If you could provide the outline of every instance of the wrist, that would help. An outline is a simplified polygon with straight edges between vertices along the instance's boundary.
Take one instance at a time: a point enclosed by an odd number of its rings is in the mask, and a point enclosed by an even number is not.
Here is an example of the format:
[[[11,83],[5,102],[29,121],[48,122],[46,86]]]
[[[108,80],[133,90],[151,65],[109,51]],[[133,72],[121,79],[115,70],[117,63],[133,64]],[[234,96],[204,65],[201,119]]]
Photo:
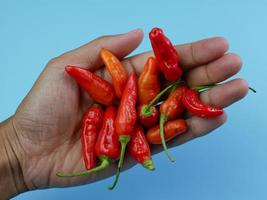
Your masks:
[[[0,161],[0,178],[1,176],[0,183],[0,200],[4,199],[8,199],[14,196],[27,190],[27,188],[24,182],[24,179],[20,163],[20,158],[21,154],[19,152],[18,139],[14,127],[12,123],[12,118],[0,123],[0,156],[1,154]]]

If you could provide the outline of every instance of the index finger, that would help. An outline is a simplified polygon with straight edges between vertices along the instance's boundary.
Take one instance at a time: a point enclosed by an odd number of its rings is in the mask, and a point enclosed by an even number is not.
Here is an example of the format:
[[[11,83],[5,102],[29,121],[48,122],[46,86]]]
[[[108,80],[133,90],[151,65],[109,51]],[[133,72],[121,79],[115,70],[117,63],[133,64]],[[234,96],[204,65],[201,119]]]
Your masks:
[[[201,65],[208,63],[221,57],[228,49],[228,43],[225,38],[219,37],[213,37],[215,38],[211,38],[205,39],[191,43],[184,44],[175,46],[180,58],[180,65],[185,71],[198,66]],[[153,52],[149,51],[144,53],[127,58],[123,61],[123,65],[131,71],[132,67],[138,74],[141,73],[141,72],[146,61],[149,56],[153,56]]]

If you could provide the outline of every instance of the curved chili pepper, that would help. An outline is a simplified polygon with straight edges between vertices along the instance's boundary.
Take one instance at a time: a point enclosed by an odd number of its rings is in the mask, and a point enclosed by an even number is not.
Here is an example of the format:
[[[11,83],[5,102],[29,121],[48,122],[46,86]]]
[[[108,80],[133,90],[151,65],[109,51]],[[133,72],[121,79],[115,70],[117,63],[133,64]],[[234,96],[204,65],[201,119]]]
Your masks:
[[[108,106],[112,105],[116,97],[116,95],[113,86],[105,80],[93,73],[88,70],[74,66],[69,65],[65,67],[65,71],[89,94],[93,100],[104,105]]]
[[[129,77],[129,78],[125,87],[123,93],[119,106],[115,123],[116,131],[119,137],[119,139],[121,146],[121,153],[115,180],[113,184],[109,189],[114,189],[118,181],[121,169],[123,165],[124,158],[126,147],[131,138],[131,135],[135,125],[137,117],[136,115],[136,111],[137,91],[137,78],[135,73],[132,73]]]
[[[184,110],[185,109],[182,102],[182,99],[187,89],[187,87],[185,86],[179,86],[172,92],[166,101],[161,104],[160,109],[160,134],[163,147],[164,150],[168,157],[171,161],[174,161],[170,154],[169,153],[166,144],[164,136],[164,124],[166,121],[174,119],[181,114]]]
[[[160,92],[160,87],[159,74],[157,66],[156,59],[153,57],[149,57],[144,67],[144,68],[143,72],[140,75],[138,79],[138,102],[140,105],[147,104]]]
[[[141,124],[148,128],[152,127],[153,126],[158,122],[159,114],[158,110],[157,109],[154,105],[166,92],[178,84],[181,81],[176,81],[168,86],[154,97],[154,99],[153,99],[147,104],[139,106],[137,112],[138,110],[138,119]]]
[[[114,160],[118,159],[118,158],[120,154],[120,145],[118,140],[118,136],[115,130],[115,125],[116,111],[114,106],[109,106],[106,110],[104,114],[103,123],[102,127],[99,133],[96,144],[95,145],[95,152],[99,159],[100,159],[101,163],[100,165],[92,169],[86,171],[82,171],[73,173],[63,173],[61,172],[57,173],[58,176],[63,177],[71,177],[82,176],[101,171],[110,165],[111,161]]]
[[[162,29],[158,28],[153,28],[149,34],[149,36],[154,53],[156,58],[159,65],[158,65],[160,69],[164,75],[167,80],[172,81],[178,80],[181,76],[182,74],[182,70],[179,66],[179,56],[175,48],[172,44],[170,40],[165,36]]]
[[[164,127],[164,135],[165,141],[169,141],[175,137],[187,131],[188,129],[188,127],[185,120],[181,119],[175,119],[177,120],[169,121],[167,122]],[[159,125],[156,126],[148,130],[146,137],[149,143],[152,144],[162,144],[160,133],[160,129]]]
[[[192,89],[187,89],[184,95],[182,100],[183,104],[186,108],[188,111],[197,116],[205,118],[211,118],[219,116],[223,114],[223,109],[218,108],[205,104],[200,101],[199,94],[196,90]]]
[[[146,168],[150,170],[155,170],[151,157],[151,153],[149,145],[144,134],[144,131],[142,127],[138,124],[136,124],[132,133],[131,140],[129,144],[129,150],[130,154],[133,158],[135,160]]]
[[[103,115],[103,111],[100,105],[96,104],[95,104],[90,107],[89,107],[84,116],[82,120],[81,137],[82,149],[83,157],[85,165],[86,170],[88,170],[94,168],[96,164],[96,160],[95,151],[94,149],[98,134],[102,124]]]
[[[123,66],[116,56],[114,55],[109,51],[105,49],[102,49],[100,53],[102,59],[105,65],[107,70],[111,76],[115,91],[118,98],[121,98],[123,90],[126,84],[127,80],[127,73]]]

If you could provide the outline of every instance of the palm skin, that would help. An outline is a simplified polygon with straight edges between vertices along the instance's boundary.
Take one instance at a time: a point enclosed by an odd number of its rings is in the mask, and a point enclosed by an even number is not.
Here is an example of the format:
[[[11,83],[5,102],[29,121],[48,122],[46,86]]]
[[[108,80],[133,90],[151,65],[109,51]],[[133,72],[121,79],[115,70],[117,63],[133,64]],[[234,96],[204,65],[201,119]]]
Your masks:
[[[79,171],[84,169],[80,139],[80,127],[81,119],[85,111],[93,102],[88,95],[84,93],[70,77],[65,73],[64,68],[67,64],[74,64],[94,70],[103,77],[109,81],[109,77],[103,68],[99,68],[102,64],[99,55],[100,48],[105,48],[110,50],[116,54],[119,58],[123,58],[138,46],[142,39],[142,31],[136,30],[129,33],[115,36],[101,37],[79,48],[64,54],[50,61],[29,93],[19,107],[16,113],[11,119],[16,135],[13,145],[21,167],[25,183],[28,189],[69,186],[91,182],[113,175],[116,169],[116,165],[114,164],[102,172],[88,176],[75,178],[60,178],[56,176],[57,171],[72,172]],[[241,62],[238,56],[234,54],[225,54],[228,48],[227,42],[221,38],[212,38],[189,44],[177,46],[177,50],[181,57],[181,64],[186,72],[185,77],[190,86],[217,83],[225,80],[238,72],[241,66]],[[237,79],[215,87],[208,91],[201,94],[201,98],[204,102],[221,107],[225,107],[241,99],[246,95],[248,88],[245,80]],[[175,146],[207,133],[222,125],[226,119],[226,115],[213,119],[204,119],[189,116],[187,120],[189,127],[188,132],[169,143],[169,146]],[[152,52],[148,52],[123,60],[124,65],[128,71],[135,70],[139,75],[147,58]],[[126,164],[128,167],[134,165],[128,159]],[[161,150],[161,147],[153,147],[154,152]]]

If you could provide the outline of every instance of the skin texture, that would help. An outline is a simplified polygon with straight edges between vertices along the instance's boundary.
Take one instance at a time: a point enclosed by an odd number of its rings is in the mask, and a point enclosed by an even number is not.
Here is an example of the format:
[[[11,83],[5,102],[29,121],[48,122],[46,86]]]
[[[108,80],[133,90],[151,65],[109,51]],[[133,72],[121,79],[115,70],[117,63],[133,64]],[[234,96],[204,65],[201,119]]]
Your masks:
[[[74,172],[84,169],[80,138],[80,124],[82,117],[88,106],[93,103],[87,94],[80,89],[75,82],[64,71],[64,67],[68,64],[74,64],[80,66],[86,66],[109,81],[110,77],[103,67],[99,53],[102,47],[108,49],[121,59],[126,56],[137,47],[142,40],[143,34],[141,30],[135,30],[127,34],[101,37],[77,49],[73,50],[53,59],[49,62],[32,88],[11,118],[0,124],[0,150],[1,154],[0,163],[0,192],[3,199],[17,194],[21,192],[38,188],[72,186],[96,181],[115,174],[116,164],[112,165],[102,172],[84,177],[65,179],[60,178],[55,175],[58,171]],[[238,55],[231,53],[226,53],[229,45],[225,39],[217,37],[207,39],[192,43],[176,46],[180,59],[181,66],[185,71],[185,77],[190,86],[211,84],[226,80],[238,72],[241,67],[241,60]],[[201,94],[201,100],[205,103],[224,108],[243,98],[247,94],[248,88],[247,82],[239,78],[224,83]],[[222,125],[226,120],[226,114],[213,119],[205,119],[189,116],[187,120],[189,130],[168,143],[169,147],[178,145],[208,133]],[[134,70],[140,74],[148,56],[152,56],[151,51],[122,60],[123,65],[127,68],[128,73]],[[125,160],[125,169],[133,166],[132,160]],[[161,147],[153,147],[151,151],[156,152],[162,151]]]

